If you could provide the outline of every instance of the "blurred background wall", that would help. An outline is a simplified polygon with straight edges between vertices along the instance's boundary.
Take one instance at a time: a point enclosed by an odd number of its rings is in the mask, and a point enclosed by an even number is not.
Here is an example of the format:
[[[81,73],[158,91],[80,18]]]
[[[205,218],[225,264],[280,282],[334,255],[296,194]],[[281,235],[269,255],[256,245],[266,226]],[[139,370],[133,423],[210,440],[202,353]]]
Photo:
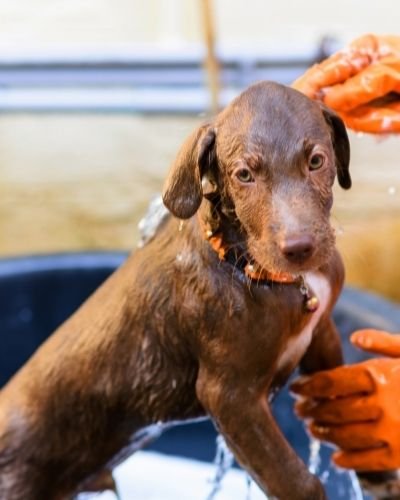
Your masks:
[[[137,223],[152,196],[159,192],[168,167],[184,137],[206,117],[211,103],[207,75],[203,68],[206,57],[203,0],[0,0],[0,256],[92,249],[133,249],[137,240]],[[394,0],[349,0],[323,1],[211,0],[217,58],[220,65],[220,104],[224,103],[252,81],[262,78],[273,78],[287,84],[317,59],[365,32],[399,33],[400,4]],[[351,134],[354,189],[345,193],[337,189],[333,223],[337,230],[339,246],[345,258],[349,282],[400,299],[400,266],[397,258],[400,248],[400,195],[399,138],[380,140]]]
[[[144,43],[174,44],[201,43],[201,26],[199,22],[199,0],[20,0],[16,1],[0,0],[0,48],[7,51],[12,44],[27,49],[43,44],[54,49],[67,46],[84,47],[96,47],[107,44]],[[303,2],[296,0],[213,0],[220,44],[231,44],[237,46],[259,44],[278,47],[282,44],[295,50],[299,45],[313,43],[326,34],[334,35],[344,42],[364,32],[398,33],[398,19],[399,5],[397,0],[382,0],[378,2],[369,0],[308,0]]]

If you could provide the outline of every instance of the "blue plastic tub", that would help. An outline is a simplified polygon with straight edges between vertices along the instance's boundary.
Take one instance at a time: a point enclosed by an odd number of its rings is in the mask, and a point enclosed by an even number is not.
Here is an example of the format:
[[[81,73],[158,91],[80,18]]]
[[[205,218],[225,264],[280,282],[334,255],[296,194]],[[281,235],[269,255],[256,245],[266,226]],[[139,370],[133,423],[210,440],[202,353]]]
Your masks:
[[[63,254],[7,259],[0,260],[0,331],[1,339],[0,362],[0,388],[52,331],[66,319],[126,258],[126,253],[89,253]],[[355,362],[366,358],[366,355],[353,349],[348,342],[348,335],[357,328],[372,327],[395,331],[400,331],[400,307],[375,295],[347,288],[343,293],[334,313],[335,320],[342,336],[346,362]],[[216,433],[210,421],[179,426],[169,430],[150,447],[164,453],[210,461],[214,458]],[[294,416],[292,410],[292,400],[285,389],[279,395],[274,404],[274,411],[280,426],[297,453],[307,460],[309,452],[309,442],[302,425]],[[328,487],[329,498],[333,499],[337,498],[337,488]],[[327,462],[329,453],[325,450],[323,455]]]

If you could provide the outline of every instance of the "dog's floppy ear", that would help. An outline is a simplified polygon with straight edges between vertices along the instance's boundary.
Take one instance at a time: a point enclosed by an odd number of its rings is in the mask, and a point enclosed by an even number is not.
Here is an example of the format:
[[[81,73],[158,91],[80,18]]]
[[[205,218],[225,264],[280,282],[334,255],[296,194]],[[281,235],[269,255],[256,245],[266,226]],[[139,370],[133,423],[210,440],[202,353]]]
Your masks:
[[[208,124],[194,131],[187,139],[179,151],[177,156],[171,168],[163,189],[163,202],[173,215],[181,219],[187,219],[194,215],[198,209],[201,203],[203,194],[202,189],[202,177],[208,164],[211,162],[211,153],[215,140],[215,130]]]
[[[321,105],[322,111],[326,121],[332,130],[332,140],[335,153],[338,182],[341,187],[348,190],[352,184],[349,168],[350,158],[350,146],[348,137],[344,123],[338,115],[324,105]]]

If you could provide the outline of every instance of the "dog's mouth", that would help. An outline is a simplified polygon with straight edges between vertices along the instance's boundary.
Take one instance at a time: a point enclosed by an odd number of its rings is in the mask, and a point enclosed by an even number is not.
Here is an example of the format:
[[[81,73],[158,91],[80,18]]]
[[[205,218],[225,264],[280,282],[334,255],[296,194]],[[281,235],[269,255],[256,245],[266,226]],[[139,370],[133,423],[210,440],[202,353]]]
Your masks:
[[[249,242],[249,254],[251,257],[253,267],[260,272],[266,272],[276,276],[291,276],[295,279],[307,272],[314,271],[320,268],[329,261],[332,255],[334,246],[334,238],[333,233],[328,232],[324,237],[314,241],[312,244],[305,238],[293,242],[289,245],[283,247],[276,242],[267,242],[266,244],[260,241]]]
[[[240,242],[232,243],[225,239],[221,231],[213,230],[210,224],[202,222],[201,225],[205,238],[218,255],[220,259],[229,261],[235,268],[240,269],[250,278],[257,281],[293,282],[303,277],[305,273],[319,269],[329,261],[333,252],[335,239],[333,231],[329,224],[315,228],[311,236],[304,230],[299,236],[282,238],[282,234],[271,234],[264,233],[263,237],[251,236],[243,230],[245,236]]]

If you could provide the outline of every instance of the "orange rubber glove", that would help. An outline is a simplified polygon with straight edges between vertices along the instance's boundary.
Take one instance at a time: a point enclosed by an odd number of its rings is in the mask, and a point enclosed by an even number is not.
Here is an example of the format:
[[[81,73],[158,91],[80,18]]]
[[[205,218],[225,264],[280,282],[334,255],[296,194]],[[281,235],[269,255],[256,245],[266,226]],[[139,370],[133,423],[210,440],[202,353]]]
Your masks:
[[[392,357],[372,359],[358,364],[339,367],[335,369],[319,372],[311,376],[300,377],[292,384],[291,389],[295,394],[302,396],[295,406],[297,414],[302,418],[310,419],[309,428],[311,434],[319,439],[328,441],[336,445],[340,449],[332,455],[333,461],[341,467],[354,469],[358,471],[378,471],[391,470],[400,468],[400,337],[376,330],[360,330],[352,335],[351,340],[354,345],[368,351]]]
[[[365,35],[354,41],[346,48],[336,53],[321,63],[313,66],[301,77],[291,85],[311,98],[323,101],[326,105],[336,111],[342,118],[347,126],[353,130],[374,133],[383,133],[400,132],[400,36],[387,36]]]

